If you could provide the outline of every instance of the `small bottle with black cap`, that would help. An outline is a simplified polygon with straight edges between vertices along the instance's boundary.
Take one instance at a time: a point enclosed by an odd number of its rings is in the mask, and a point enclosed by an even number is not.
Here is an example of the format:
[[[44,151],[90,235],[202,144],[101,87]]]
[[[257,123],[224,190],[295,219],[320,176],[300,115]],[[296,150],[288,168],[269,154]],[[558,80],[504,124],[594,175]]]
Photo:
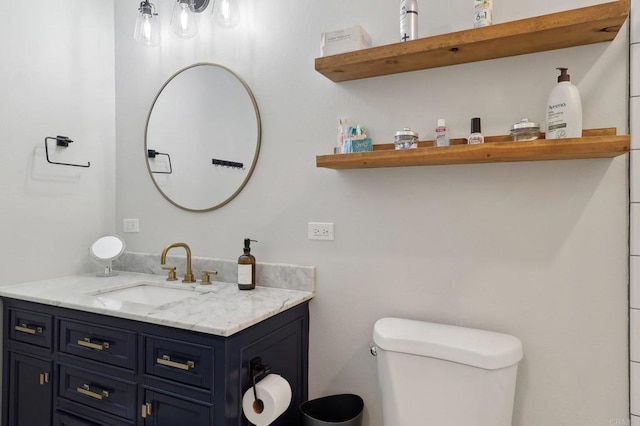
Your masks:
[[[255,288],[255,257],[250,252],[250,242],[257,242],[256,240],[252,240],[248,238],[244,238],[244,254],[238,258],[238,288],[241,290],[251,290]]]
[[[481,132],[481,119],[477,117],[471,119],[471,133],[467,140],[467,144],[480,144],[484,143],[484,138]]]

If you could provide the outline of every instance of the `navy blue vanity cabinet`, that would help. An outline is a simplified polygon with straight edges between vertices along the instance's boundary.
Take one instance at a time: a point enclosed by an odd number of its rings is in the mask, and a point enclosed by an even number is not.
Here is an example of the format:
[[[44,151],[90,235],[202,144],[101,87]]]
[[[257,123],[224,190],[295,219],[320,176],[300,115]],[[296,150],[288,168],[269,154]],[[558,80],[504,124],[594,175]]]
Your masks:
[[[307,397],[308,355],[308,301],[226,338],[203,333],[6,298],[4,302],[4,358],[3,403],[6,407],[2,421],[4,426],[31,426],[42,425],[69,426],[249,426],[241,407],[242,395],[251,388],[252,378],[251,364],[258,359],[269,368],[269,372],[283,376],[291,384],[293,397],[288,410],[275,422],[273,426],[293,426],[301,423],[298,407]]]
[[[49,315],[26,309],[14,309],[7,307],[4,311],[3,318],[4,322],[3,339],[3,391],[4,399],[2,419],[4,424],[20,426],[47,425],[51,423],[53,394],[52,369],[52,357],[53,317]]]
[[[50,376],[51,366],[51,361],[36,358],[16,352],[8,352],[9,362],[9,385],[8,406],[4,414],[8,416],[8,424],[21,426],[46,425],[51,423],[52,385],[44,375]]]
[[[194,400],[189,400],[179,396],[146,389],[144,396],[145,405],[141,410],[147,410],[144,415],[145,419],[144,426],[150,426],[200,425],[209,425],[214,424],[211,407]]]

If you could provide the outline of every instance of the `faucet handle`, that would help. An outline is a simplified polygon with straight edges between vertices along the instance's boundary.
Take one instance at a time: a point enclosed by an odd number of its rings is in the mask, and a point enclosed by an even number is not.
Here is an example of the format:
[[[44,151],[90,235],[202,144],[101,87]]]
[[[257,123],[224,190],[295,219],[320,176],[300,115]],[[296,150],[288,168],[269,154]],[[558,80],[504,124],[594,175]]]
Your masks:
[[[211,274],[217,275],[218,272],[214,270],[202,270],[202,285],[211,284],[210,275]]]
[[[176,269],[176,267],[172,266],[162,266],[163,271],[164,270],[168,270],[168,276],[167,281],[175,281],[177,280],[177,276],[175,271]]]

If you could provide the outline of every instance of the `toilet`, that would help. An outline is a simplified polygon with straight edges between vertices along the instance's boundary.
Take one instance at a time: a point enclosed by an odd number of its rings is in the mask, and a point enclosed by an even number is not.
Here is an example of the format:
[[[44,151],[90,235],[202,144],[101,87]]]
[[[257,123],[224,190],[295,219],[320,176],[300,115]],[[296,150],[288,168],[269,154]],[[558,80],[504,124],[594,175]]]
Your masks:
[[[384,426],[511,426],[518,364],[523,355],[522,345],[519,339],[506,334],[442,324],[395,318],[382,318],[375,323],[373,334],[374,346],[371,351],[377,356],[378,380],[382,395]]]

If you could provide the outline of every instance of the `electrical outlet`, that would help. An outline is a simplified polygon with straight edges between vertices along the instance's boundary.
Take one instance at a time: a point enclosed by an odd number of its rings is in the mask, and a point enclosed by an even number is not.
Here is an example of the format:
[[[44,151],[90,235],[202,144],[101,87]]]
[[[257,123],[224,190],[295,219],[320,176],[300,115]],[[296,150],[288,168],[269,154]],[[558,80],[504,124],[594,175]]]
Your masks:
[[[128,233],[138,233],[139,231],[139,219],[123,219],[123,232]]]
[[[334,223],[330,223],[308,222],[308,238],[314,240],[334,240]]]

